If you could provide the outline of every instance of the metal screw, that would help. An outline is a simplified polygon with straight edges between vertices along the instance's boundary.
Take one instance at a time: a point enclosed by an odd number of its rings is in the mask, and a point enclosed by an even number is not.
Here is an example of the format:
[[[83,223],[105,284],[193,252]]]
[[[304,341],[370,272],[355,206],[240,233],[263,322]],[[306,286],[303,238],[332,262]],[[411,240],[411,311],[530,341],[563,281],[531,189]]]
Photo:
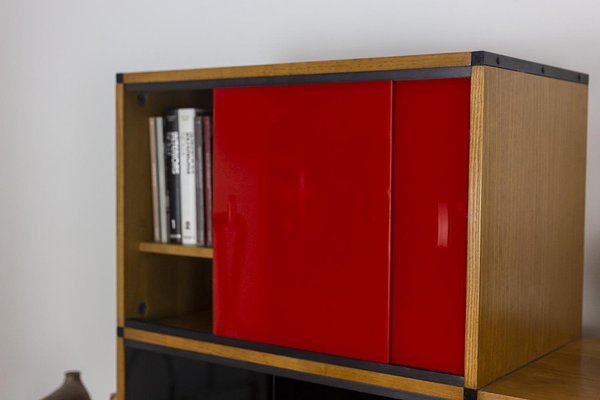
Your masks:
[[[137,102],[139,106],[143,107],[146,103],[146,95],[143,93],[139,93],[137,96]]]
[[[138,313],[140,316],[144,316],[146,314],[147,310],[148,307],[147,307],[146,303],[142,302],[138,304],[138,310],[137,308]]]

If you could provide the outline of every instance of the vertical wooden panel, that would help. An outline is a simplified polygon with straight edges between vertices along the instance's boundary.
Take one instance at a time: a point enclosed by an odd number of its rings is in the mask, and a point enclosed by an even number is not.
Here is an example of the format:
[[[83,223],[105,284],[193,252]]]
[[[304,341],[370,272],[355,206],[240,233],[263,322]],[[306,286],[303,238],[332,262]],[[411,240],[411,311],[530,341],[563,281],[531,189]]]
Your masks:
[[[117,400],[125,400],[125,366],[125,348],[124,339],[118,336],[116,345],[117,355],[117,375],[116,379],[117,383]]]
[[[483,100],[484,82],[483,67],[473,67],[471,77],[471,126],[469,164],[468,224],[467,255],[467,286],[465,342],[465,387],[477,387],[478,349],[479,318],[480,306],[479,298],[480,282],[480,254],[481,232],[480,228],[481,222],[481,192],[482,142],[481,138],[483,131],[483,113],[484,105]]]
[[[465,384],[469,387],[480,387],[580,335],[581,322],[587,103],[587,86],[580,84],[489,67],[473,67],[473,73],[470,205],[468,300],[466,370]]]
[[[116,178],[117,186],[116,190],[117,202],[116,208],[117,228],[117,299],[116,303],[117,307],[117,325],[121,327],[124,326],[125,319],[124,312],[124,239],[124,143],[123,139],[124,123],[124,89],[123,84],[116,84]],[[125,400],[125,367],[124,344],[123,338],[118,337],[116,344],[116,364],[117,400]]]
[[[116,207],[117,229],[117,242],[116,246],[117,252],[117,322],[118,326],[124,326],[124,143],[123,138],[124,122],[124,106],[123,102],[124,96],[124,89],[123,84],[116,84],[116,91],[116,174],[117,187],[116,189],[117,203]]]

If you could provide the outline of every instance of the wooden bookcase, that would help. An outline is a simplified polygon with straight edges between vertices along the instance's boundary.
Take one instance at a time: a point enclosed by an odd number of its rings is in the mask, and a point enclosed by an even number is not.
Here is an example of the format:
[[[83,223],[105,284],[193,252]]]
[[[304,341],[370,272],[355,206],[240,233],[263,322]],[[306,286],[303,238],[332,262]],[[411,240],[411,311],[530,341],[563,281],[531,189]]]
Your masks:
[[[126,386],[133,393],[140,389],[140,359],[150,370],[158,353],[173,365],[169,384],[191,358],[195,360],[189,371],[210,371],[214,376],[224,366],[239,372],[245,388],[230,398],[293,399],[295,393],[333,398],[474,399],[483,387],[581,336],[582,287],[588,75],[485,52],[458,53],[175,71],[118,74],[116,89],[117,127],[117,343],[118,399],[125,400]],[[152,242],[152,216],[148,118],[178,107],[197,107],[213,111],[215,91],[226,88],[383,81],[395,82],[467,79],[469,93],[466,101],[468,136],[465,182],[465,214],[464,285],[464,375],[351,358],[214,334],[213,317],[215,276],[213,259],[229,245],[221,242],[215,249]],[[481,398],[502,398],[484,392]],[[219,134],[219,124],[215,124],[215,139]],[[422,116],[424,124],[428,116],[426,108]],[[388,199],[393,212],[395,199]],[[305,332],[318,338],[319,332]],[[156,382],[164,378],[145,377]]]

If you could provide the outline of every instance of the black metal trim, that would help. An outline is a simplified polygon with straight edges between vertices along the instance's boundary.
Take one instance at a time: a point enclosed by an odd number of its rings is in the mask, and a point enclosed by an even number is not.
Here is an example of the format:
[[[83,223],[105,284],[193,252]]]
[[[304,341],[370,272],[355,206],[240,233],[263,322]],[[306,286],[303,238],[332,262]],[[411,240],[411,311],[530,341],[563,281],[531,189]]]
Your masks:
[[[564,69],[511,57],[484,51],[472,52],[471,66],[481,65],[490,66],[552,78],[580,83],[585,84],[589,84],[589,76],[584,73]]]
[[[254,371],[287,378],[299,380],[367,393],[394,399],[409,400],[444,400],[441,398],[435,397],[422,394],[392,389],[384,387],[345,380],[295,371],[276,367],[236,360],[162,346],[149,344],[126,339],[125,344],[127,347],[175,356],[183,357],[226,366]]]
[[[139,83],[125,84],[125,91],[141,91],[145,92],[160,91],[199,90],[226,87],[282,85],[351,82],[385,80],[413,80],[470,77],[472,69],[468,66],[462,67],[428,68],[402,70],[376,71],[341,73],[297,75],[239,78],[169,82]]]
[[[116,76],[116,83],[119,84],[124,82],[124,74],[122,73],[117,73]]]
[[[219,336],[187,329],[175,327],[154,322],[134,319],[127,319],[125,325],[126,327],[174,336],[220,344],[235,347],[290,357],[371,371],[449,385],[463,387],[465,379],[461,376],[407,367],[360,360],[301,350],[255,342]]]
[[[464,388],[464,400],[477,400],[478,396],[478,392],[476,389]]]
[[[124,328],[119,326],[118,325],[116,332],[117,333],[117,337],[123,337],[124,335]]]

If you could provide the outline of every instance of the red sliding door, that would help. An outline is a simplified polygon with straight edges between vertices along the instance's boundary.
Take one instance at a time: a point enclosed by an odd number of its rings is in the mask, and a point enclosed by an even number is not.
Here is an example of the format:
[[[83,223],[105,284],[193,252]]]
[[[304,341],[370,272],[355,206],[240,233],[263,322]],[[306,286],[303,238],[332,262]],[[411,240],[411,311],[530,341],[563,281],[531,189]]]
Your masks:
[[[390,281],[392,82],[372,82],[249,87],[216,89],[214,100],[214,197],[215,219],[214,298],[214,334],[379,362],[389,362],[389,333]]]
[[[467,228],[468,176],[470,105],[470,80],[466,78],[395,82],[394,147],[393,236],[392,265],[392,301],[391,312],[392,328],[391,363],[462,375],[464,370]]]

